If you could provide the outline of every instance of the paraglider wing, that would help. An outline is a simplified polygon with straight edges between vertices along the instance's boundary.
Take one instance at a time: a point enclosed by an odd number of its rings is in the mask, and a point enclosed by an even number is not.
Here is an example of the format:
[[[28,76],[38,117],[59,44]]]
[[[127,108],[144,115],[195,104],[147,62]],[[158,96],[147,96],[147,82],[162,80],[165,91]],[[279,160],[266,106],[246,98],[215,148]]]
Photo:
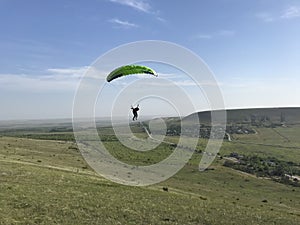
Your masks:
[[[106,80],[109,82],[117,78],[129,75],[138,74],[148,74],[152,75],[157,76],[157,73],[152,69],[148,67],[139,65],[125,65],[114,70],[107,76]]]

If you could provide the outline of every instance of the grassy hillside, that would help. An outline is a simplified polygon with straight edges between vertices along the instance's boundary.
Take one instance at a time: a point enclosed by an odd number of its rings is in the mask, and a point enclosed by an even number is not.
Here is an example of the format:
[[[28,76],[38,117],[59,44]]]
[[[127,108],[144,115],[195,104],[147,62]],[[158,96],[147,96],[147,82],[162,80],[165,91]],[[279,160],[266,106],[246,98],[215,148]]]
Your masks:
[[[284,224],[299,224],[300,218],[300,189],[270,181],[266,179],[259,179],[254,176],[230,169],[222,166],[223,162],[220,158],[205,172],[198,172],[197,167],[201,154],[196,154],[187,166],[175,176],[160,184],[148,187],[128,187],[112,183],[95,174],[85,163],[73,143],[2,137],[0,141],[0,190],[0,218],[1,224],[154,224]],[[163,187],[168,187],[168,191],[163,191]]]
[[[198,172],[198,165],[207,144],[206,138],[199,139],[196,153],[184,168],[173,177],[161,183],[147,187],[129,187],[110,182],[94,172],[86,163],[82,157],[74,141],[72,132],[67,130],[69,125],[48,128],[42,127],[36,127],[17,129],[2,129],[0,141],[0,224],[181,224],[300,224],[300,187],[273,181],[268,177],[263,177],[225,166],[227,161],[234,160],[228,156],[232,153],[251,157],[255,156],[263,160],[269,157],[274,157],[287,165],[300,166],[300,125],[291,123],[286,126],[273,127],[260,127],[254,126],[255,133],[244,134],[232,133],[230,142],[225,140],[220,151],[213,164],[204,172]],[[98,129],[101,139],[112,154],[120,160],[135,165],[147,165],[155,163],[165,158],[172,153],[173,147],[165,143],[148,152],[137,152],[124,147],[114,135],[113,130],[109,127],[103,127]],[[136,136],[143,138],[147,137],[145,131],[135,124],[132,129]],[[165,137],[166,141],[177,143],[179,137],[175,135]],[[295,118],[297,113],[285,114],[287,116]],[[169,120],[176,124],[175,118]],[[254,112],[242,112],[248,115]],[[279,114],[274,112],[274,117]]]

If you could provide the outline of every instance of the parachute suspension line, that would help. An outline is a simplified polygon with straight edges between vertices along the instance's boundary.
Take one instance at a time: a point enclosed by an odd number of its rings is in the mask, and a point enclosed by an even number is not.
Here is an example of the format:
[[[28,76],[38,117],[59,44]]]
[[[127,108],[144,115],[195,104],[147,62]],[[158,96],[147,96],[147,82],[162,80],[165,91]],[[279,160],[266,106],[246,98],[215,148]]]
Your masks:
[[[107,84],[111,87],[113,87],[117,92],[118,90],[118,92],[122,90],[123,89],[119,86],[112,83]]]

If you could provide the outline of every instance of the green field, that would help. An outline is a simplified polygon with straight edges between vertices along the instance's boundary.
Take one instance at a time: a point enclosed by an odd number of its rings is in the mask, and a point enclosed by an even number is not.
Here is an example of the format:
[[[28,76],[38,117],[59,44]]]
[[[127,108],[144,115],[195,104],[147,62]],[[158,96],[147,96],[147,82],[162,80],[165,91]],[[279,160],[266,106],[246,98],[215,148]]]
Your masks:
[[[297,124],[286,127],[270,128],[256,128],[257,134],[241,135],[232,135],[232,141],[224,141],[219,155],[209,169],[203,172],[198,172],[198,165],[207,141],[206,139],[199,139],[197,151],[187,165],[173,177],[161,183],[146,187],[131,187],[113,183],[96,174],[85,162],[75,144],[72,133],[65,130],[53,130],[37,128],[29,131],[14,129],[2,129],[0,140],[0,224],[300,224],[300,187],[279,183],[267,178],[260,177],[224,166],[225,156],[233,152],[245,155],[257,155],[261,157],[274,157],[287,162],[300,163],[300,141],[297,137],[300,133],[300,128]],[[145,153],[133,151],[122,146],[114,136],[111,127],[99,128],[99,133],[104,143],[114,156],[120,160],[136,165],[145,165],[157,162],[171,154],[173,148],[167,144],[162,144],[156,149]],[[165,140],[177,143],[178,136],[168,136]],[[146,137],[145,132],[140,129],[135,129],[136,135]]]

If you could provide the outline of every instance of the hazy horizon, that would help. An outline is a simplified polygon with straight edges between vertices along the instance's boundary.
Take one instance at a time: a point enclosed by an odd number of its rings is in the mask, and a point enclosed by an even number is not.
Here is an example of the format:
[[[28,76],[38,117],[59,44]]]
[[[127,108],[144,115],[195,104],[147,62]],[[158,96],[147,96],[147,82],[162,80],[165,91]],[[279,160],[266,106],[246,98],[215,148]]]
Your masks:
[[[72,123],[72,117],[56,117],[51,118],[35,118],[15,119],[5,119],[0,120],[0,123],[19,122],[41,122],[39,121],[46,122],[51,122],[49,121],[56,122],[60,122],[58,121],[65,122],[69,121],[68,122]],[[259,107],[239,108],[230,108],[224,109],[206,110],[196,111],[190,114],[185,115],[182,117],[185,117],[195,113],[204,112],[216,111],[220,110],[233,111],[235,110],[260,109],[300,109],[300,106],[288,106],[280,107],[275,106],[277,107]],[[143,115],[139,117],[140,121],[157,118],[159,118],[178,117],[175,115]],[[131,121],[132,117],[131,115],[127,117],[121,117],[123,116],[118,117],[114,117],[115,122],[116,121],[120,120],[121,121]],[[111,117],[107,116],[105,117],[91,117],[97,122],[102,121],[100,120],[106,121],[111,120]],[[88,117],[81,117],[83,118],[79,118],[79,120],[88,120],[92,119]]]

